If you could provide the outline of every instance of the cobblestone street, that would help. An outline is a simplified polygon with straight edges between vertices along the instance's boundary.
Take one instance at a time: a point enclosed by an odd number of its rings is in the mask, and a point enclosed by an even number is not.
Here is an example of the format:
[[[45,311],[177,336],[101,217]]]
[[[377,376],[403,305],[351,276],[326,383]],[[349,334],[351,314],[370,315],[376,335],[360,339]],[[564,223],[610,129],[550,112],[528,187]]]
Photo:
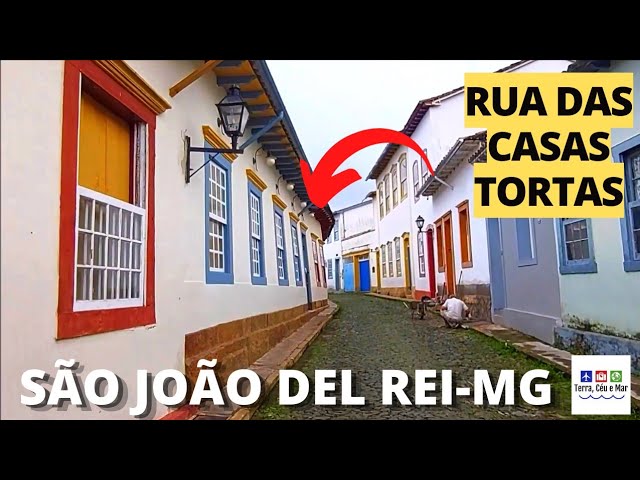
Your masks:
[[[332,295],[332,300],[342,308],[293,368],[302,371],[309,377],[311,386],[308,401],[299,406],[282,406],[278,404],[278,387],[274,388],[271,394],[255,415],[255,419],[521,419],[570,418],[570,380],[559,371],[517,352],[511,347],[471,330],[449,329],[435,316],[422,320],[412,320],[408,307],[402,302],[355,294]],[[473,374],[475,369],[489,369],[494,382],[501,369],[512,369],[516,371],[515,406],[478,406],[473,403],[473,396],[454,398],[454,406],[386,406],[382,404],[382,373],[386,369],[402,370],[413,378],[415,369],[452,369],[454,376],[454,387],[473,387]],[[318,406],[313,404],[313,376],[316,369],[351,369],[354,374],[355,393],[368,399],[366,406],[333,406]],[[552,383],[552,405],[541,407],[530,406],[520,399],[517,388],[520,375],[533,368],[543,368],[551,371],[548,381]],[[413,389],[407,389],[408,396],[413,401]],[[340,392],[338,375],[336,392]]]

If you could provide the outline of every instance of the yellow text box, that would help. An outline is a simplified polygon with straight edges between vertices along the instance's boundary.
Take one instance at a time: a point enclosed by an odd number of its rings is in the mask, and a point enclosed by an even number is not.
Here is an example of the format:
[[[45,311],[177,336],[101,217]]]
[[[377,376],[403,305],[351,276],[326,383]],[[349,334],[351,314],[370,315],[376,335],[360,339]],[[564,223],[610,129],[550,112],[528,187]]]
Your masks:
[[[477,217],[490,218],[620,218],[624,216],[624,165],[620,163],[604,162],[589,162],[589,168],[585,169],[568,162],[495,162],[478,163],[474,164],[474,200],[473,215]],[[499,183],[510,177],[520,180],[524,185],[525,194],[521,203],[516,206],[505,205],[505,197],[511,201],[517,198],[518,189],[513,181],[509,186],[505,181],[504,197],[499,197]],[[546,207],[539,196],[535,197],[535,203],[530,205],[532,181],[538,184],[549,181],[549,188],[546,195],[551,205]],[[581,205],[576,205],[576,201],[582,182],[589,182],[584,178],[592,178],[594,188],[586,188],[586,193],[598,195],[600,201],[587,200]],[[482,185],[477,182],[482,178],[494,178],[497,182],[488,186],[488,205],[483,205]],[[567,206],[561,206],[561,182],[573,181],[566,185]],[[570,179],[561,180],[554,184],[554,179]],[[605,188],[605,181],[610,184]],[[611,206],[606,204],[617,202]]]
[[[633,126],[632,110],[633,84],[633,73],[466,73],[465,78],[465,128],[486,128],[496,131],[565,130],[599,129],[607,132],[612,128],[629,128]],[[572,106],[573,94],[559,95],[559,88],[576,90],[581,100],[581,107],[574,115],[559,115],[559,100],[561,96],[567,98],[567,108]],[[482,88],[488,92],[488,100],[483,103],[490,115],[482,115],[478,107],[472,109],[477,115],[470,115],[472,92],[469,88]],[[535,99],[537,89],[546,112],[546,116],[533,109],[524,115],[520,115],[526,98]],[[587,105],[595,106],[594,101],[607,106],[612,115],[608,116],[596,109],[586,115]],[[510,106],[516,106],[514,113],[510,115],[498,115],[495,108],[496,104],[506,109]],[[515,90],[514,102],[510,102],[510,88]],[[618,113],[624,112],[624,115],[613,115],[614,111]]]

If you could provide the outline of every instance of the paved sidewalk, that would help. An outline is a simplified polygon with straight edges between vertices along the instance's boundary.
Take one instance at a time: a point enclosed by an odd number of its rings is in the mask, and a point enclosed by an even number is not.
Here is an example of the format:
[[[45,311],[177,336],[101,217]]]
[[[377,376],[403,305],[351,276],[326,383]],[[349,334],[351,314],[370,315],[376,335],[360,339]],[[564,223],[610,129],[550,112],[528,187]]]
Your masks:
[[[490,337],[503,341],[511,345],[518,350],[530,356],[546,363],[554,366],[566,373],[571,374],[571,353],[551,346],[539,341],[534,338],[514,330],[496,324],[484,322],[474,322],[469,324],[470,328]],[[640,377],[632,375],[631,384],[631,393],[632,403],[636,406],[640,407]]]

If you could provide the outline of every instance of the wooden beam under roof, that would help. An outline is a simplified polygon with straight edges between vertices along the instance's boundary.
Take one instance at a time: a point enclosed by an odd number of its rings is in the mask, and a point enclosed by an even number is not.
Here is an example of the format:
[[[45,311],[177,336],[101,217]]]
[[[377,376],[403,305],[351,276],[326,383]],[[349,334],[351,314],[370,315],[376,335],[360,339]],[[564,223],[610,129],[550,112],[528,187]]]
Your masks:
[[[178,82],[172,86],[169,90],[169,95],[173,97],[186,88],[206,73],[212,69],[223,60],[209,60]]]

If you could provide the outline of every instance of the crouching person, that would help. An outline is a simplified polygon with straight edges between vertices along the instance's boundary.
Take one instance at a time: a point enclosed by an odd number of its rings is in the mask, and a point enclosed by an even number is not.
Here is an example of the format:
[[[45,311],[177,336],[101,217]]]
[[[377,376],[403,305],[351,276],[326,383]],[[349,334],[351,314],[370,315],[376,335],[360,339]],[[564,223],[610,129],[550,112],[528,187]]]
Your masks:
[[[451,328],[469,328],[462,323],[469,321],[471,317],[469,309],[465,302],[455,297],[455,295],[449,295],[447,299],[440,307],[440,315],[444,320],[446,325]]]

